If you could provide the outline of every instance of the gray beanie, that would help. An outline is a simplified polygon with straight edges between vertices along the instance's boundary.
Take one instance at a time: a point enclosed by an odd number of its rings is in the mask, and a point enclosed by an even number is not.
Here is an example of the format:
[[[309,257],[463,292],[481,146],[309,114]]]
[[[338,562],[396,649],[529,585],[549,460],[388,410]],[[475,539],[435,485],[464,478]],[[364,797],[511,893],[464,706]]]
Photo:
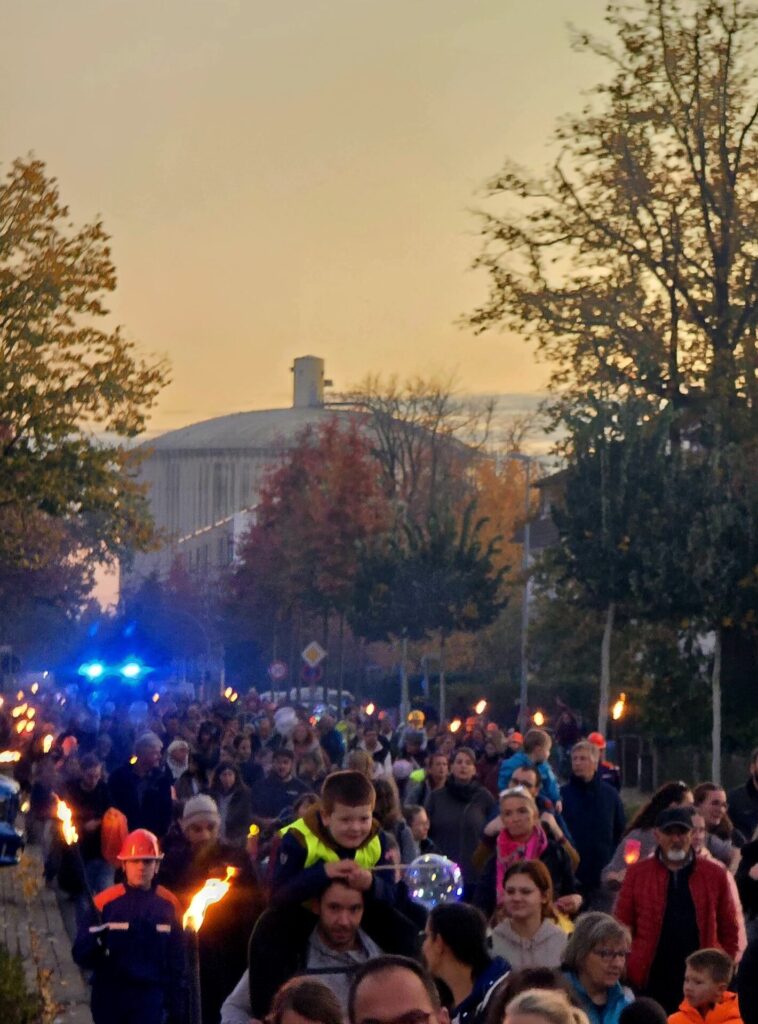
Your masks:
[[[182,823],[186,823],[197,817],[204,816],[211,816],[217,819],[220,819],[219,811],[213,798],[208,795],[202,794],[198,794],[188,799],[185,804],[182,815]]]

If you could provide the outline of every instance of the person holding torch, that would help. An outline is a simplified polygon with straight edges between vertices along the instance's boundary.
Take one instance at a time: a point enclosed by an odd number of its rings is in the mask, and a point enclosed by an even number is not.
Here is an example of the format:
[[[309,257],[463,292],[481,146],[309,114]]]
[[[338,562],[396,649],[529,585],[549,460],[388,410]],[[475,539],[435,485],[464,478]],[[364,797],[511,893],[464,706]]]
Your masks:
[[[162,857],[155,834],[138,828],[127,836],[118,858],[123,868],[126,883],[112,886],[96,895],[92,906],[79,927],[72,951],[75,962],[93,972],[91,1008],[94,1024],[180,1024],[185,1020],[186,1002],[185,954],[178,901],[170,891],[153,883]]]

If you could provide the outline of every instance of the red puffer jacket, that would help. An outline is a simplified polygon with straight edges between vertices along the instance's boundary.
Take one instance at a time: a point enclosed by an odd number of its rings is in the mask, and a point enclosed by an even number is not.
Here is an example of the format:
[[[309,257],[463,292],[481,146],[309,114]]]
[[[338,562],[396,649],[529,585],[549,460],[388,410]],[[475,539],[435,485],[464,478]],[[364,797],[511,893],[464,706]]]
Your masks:
[[[632,935],[632,946],[627,969],[627,980],[636,988],[644,987],[656,952],[662,926],[669,878],[669,869],[654,855],[628,868],[614,910],[615,917],[630,928]],[[698,857],[688,880],[695,909],[699,935],[699,948],[721,948],[733,959],[738,950],[738,928],[736,919],[741,910],[736,905],[723,867]]]

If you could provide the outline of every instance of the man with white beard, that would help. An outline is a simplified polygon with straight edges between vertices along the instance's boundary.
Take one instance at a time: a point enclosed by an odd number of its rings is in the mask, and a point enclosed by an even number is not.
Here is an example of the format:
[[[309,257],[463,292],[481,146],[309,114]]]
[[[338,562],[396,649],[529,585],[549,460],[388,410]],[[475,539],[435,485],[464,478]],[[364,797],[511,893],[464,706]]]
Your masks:
[[[739,940],[737,918],[739,912],[723,867],[697,856],[692,849],[692,818],[690,809],[675,807],[662,811],[657,818],[655,832],[657,847],[653,855],[629,867],[620,891],[614,912],[618,920],[629,927],[632,935],[632,944],[628,962],[627,979],[636,990],[657,1000],[669,1015],[676,1011],[681,999],[686,957],[698,949],[715,947],[723,949],[733,959],[737,953]]]

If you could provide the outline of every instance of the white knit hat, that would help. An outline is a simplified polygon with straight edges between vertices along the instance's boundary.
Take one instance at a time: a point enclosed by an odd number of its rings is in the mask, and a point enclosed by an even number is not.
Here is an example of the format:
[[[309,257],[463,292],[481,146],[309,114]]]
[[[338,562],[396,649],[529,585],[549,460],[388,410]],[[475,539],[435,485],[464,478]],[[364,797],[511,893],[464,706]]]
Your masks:
[[[198,794],[188,799],[185,804],[182,815],[182,823],[186,823],[197,817],[204,816],[211,816],[217,819],[220,819],[219,811],[213,798],[205,794]]]

